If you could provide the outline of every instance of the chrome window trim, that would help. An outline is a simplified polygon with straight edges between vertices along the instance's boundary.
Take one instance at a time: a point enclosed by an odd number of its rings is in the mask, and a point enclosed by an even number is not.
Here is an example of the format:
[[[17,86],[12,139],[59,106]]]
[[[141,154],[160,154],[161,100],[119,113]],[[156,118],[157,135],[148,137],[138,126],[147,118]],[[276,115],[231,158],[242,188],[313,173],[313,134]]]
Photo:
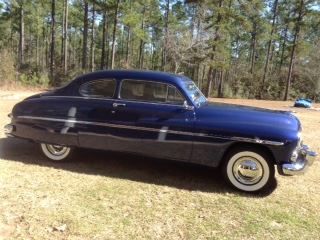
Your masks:
[[[170,104],[168,101],[169,86],[173,88],[177,91],[178,91],[181,96],[184,100],[185,101],[187,101],[185,97],[179,89],[178,89],[173,85],[169,83],[167,83],[156,81],[149,79],[144,80],[128,79],[123,79],[120,84],[119,97],[119,99],[128,101],[126,100],[136,101],[140,99],[129,99],[121,98],[121,94],[122,86],[123,82],[127,81],[140,82],[144,82],[153,83],[162,84],[167,86],[166,101],[167,102],[163,102],[149,101],[147,100],[142,102],[155,103],[165,103],[169,105],[171,105],[175,104],[180,106],[180,104],[172,103]]]
[[[114,98],[116,91],[117,86],[117,82],[116,79],[112,78],[108,79],[108,78],[104,79],[99,79],[93,80],[89,82],[87,82],[81,85],[79,89],[79,94],[84,97],[86,97],[92,99],[92,98],[99,99],[110,99]],[[109,97],[101,96],[101,97],[93,95],[86,95],[81,92],[81,91],[85,86],[99,82],[104,82],[106,81],[111,81],[115,82],[115,85],[113,93],[111,97]]]
[[[199,92],[199,93],[202,97],[203,98],[207,101],[208,101],[208,100],[202,92],[198,87],[193,81],[187,81],[183,83],[184,87],[185,88],[185,85],[188,84],[192,84],[196,86]],[[192,99],[192,102],[197,105],[202,103],[204,102],[199,102],[195,101]],[[188,94],[188,98],[189,96],[190,98],[192,97]],[[184,90],[188,93],[188,91],[185,89]]]

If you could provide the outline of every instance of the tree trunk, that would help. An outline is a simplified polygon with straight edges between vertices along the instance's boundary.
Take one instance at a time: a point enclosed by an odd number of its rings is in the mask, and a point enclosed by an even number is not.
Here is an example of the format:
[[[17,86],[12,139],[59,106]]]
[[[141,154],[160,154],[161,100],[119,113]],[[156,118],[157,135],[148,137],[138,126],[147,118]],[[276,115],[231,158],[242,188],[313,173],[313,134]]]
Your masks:
[[[51,39],[50,56],[50,70],[51,80],[55,85],[54,73],[55,75],[55,37],[56,39],[55,30],[55,16],[56,0],[52,0],[52,5],[51,3],[52,10],[51,14],[52,18],[51,29]]]
[[[193,32],[195,29],[196,28],[196,41],[198,42],[202,42],[203,31],[202,24],[202,18],[200,15],[202,14],[197,14],[198,16],[197,20],[195,18],[194,21],[197,21],[197,27],[195,27],[193,24],[191,34],[193,34]],[[195,81],[197,82],[199,88],[200,84],[200,81],[201,61],[195,59],[194,62],[193,73],[192,75]],[[200,2],[199,1],[198,6],[199,11],[201,11],[202,7],[202,3]],[[193,8],[193,15],[196,15],[196,8]],[[197,47],[195,50],[196,54],[198,54],[199,50]]]
[[[300,32],[301,29],[300,26],[303,16],[302,18],[302,10],[304,6],[304,0],[301,0],[300,3],[300,7],[299,11],[298,20],[296,24],[296,30],[293,43],[293,47],[292,47],[290,63],[288,75],[287,80],[286,88],[285,92],[284,101],[287,101],[288,99],[289,94],[290,90],[291,80],[293,74],[294,68],[295,59],[296,55],[295,54],[295,50],[299,40]]]
[[[63,22],[62,26],[63,30],[62,41],[62,55],[61,53],[62,61],[62,66],[64,75],[66,75],[68,70],[68,38],[68,19],[69,5],[68,0],[64,0],[63,3]]]
[[[84,23],[83,40],[83,47],[82,64],[82,69],[87,69],[88,65],[88,46],[87,48],[88,42],[88,18],[89,4],[87,0],[85,1],[84,18]]]
[[[216,74],[215,75],[216,68],[215,70],[212,66],[211,68],[210,66],[208,74],[208,78],[206,92],[205,94],[208,99],[209,97],[210,99],[211,95],[212,84]]]
[[[139,68],[142,69],[143,69],[144,55],[144,45],[145,43],[143,39],[140,39],[139,56]],[[145,22],[144,24],[145,18],[146,8],[144,5],[143,10],[143,14],[142,18],[141,29],[144,30],[144,28]]]
[[[19,48],[19,59],[20,63],[22,63],[24,62],[24,58],[25,42],[25,37],[24,20],[24,0],[22,0],[20,4],[20,25]]]
[[[212,82],[216,79],[217,69],[210,66],[208,76],[208,80],[206,92],[206,97],[210,97],[211,96]],[[217,21],[216,22],[215,33],[214,42],[216,43],[221,40],[220,31],[220,24],[223,18],[222,14],[220,13],[218,13]],[[212,49],[211,59],[212,63],[216,61],[216,53],[218,52],[218,48],[216,44],[215,43]],[[220,0],[219,3],[219,8],[222,8],[224,1],[225,0]]]
[[[102,48],[101,59],[101,63],[100,67],[101,69],[105,69],[106,55],[106,46],[107,30],[107,7],[105,7],[103,15],[103,24],[102,29],[103,27],[102,40]]]
[[[270,39],[268,45],[266,60],[264,72],[262,83],[261,94],[260,94],[262,99],[264,96],[263,97],[265,90],[265,84],[267,79],[268,71],[270,56],[271,49],[273,40],[273,35],[274,31],[275,21],[277,16],[278,0],[276,0],[274,1],[273,18],[272,23],[272,27],[270,35]]]
[[[46,68],[50,68],[50,55],[49,50],[50,52],[49,39],[49,25],[46,25],[44,22],[43,27],[43,43],[45,47],[44,52],[44,58],[42,59],[43,63],[43,67]]]
[[[130,60],[130,49],[131,33],[131,29],[132,28],[128,27],[127,32],[127,39],[126,54],[126,64],[128,65],[132,65],[128,63],[131,61]]]
[[[91,48],[90,46],[91,50],[91,70],[92,72],[95,71],[95,57],[94,53],[95,49],[95,4],[93,4],[92,15],[92,26],[91,43]]]
[[[121,0],[117,0],[116,5],[115,15],[114,20],[113,39],[112,48],[112,56],[111,65],[111,69],[114,69],[115,65],[115,52],[116,48],[115,50],[116,44],[116,36],[118,20],[119,5],[119,1]]]
[[[68,32],[68,0],[65,0],[64,2],[65,6],[64,13],[64,24],[63,29],[64,27],[63,48],[63,66],[65,76],[67,74],[68,66],[68,40],[67,42]]]
[[[221,69],[219,81],[218,92],[218,97],[221,98],[223,97],[223,91],[224,75],[224,71],[225,70]]]
[[[287,37],[288,31],[288,25],[287,23],[285,30],[285,35],[283,39],[282,50],[280,64],[279,69],[279,73],[281,73],[282,65],[283,67],[284,56],[286,44]]]
[[[250,72],[253,76],[254,72],[255,65],[256,51],[256,29],[254,25],[254,32],[252,34],[252,43],[251,48],[252,46],[251,53],[251,63]]]
[[[40,51],[39,53],[40,49],[39,42],[40,42],[39,31],[39,9],[37,9],[37,26],[36,41],[36,65],[39,66],[40,64]]]
[[[165,30],[163,46],[162,53],[162,71],[166,71],[167,57],[167,45],[169,30],[169,16],[170,0],[166,0],[165,18]]]
[[[125,62],[126,67],[128,68],[132,65],[131,62],[130,50],[131,34],[131,26],[127,26],[126,30],[127,34],[126,50],[125,55],[126,56],[125,59],[126,59]],[[131,0],[130,1],[129,6],[130,12],[132,9],[132,5],[133,1]]]

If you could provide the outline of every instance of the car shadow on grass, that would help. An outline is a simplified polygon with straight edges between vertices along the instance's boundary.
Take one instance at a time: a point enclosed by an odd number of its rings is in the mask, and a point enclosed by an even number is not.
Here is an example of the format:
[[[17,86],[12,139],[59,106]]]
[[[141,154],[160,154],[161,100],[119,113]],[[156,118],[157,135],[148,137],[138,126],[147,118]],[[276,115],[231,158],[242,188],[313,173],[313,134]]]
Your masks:
[[[13,138],[0,138],[0,160],[7,160],[47,167],[84,174],[97,175],[115,178],[126,179],[133,181],[142,182],[150,184],[162,185],[192,191],[197,191],[218,193],[225,194],[234,194],[253,197],[265,197],[271,194],[277,188],[277,181],[267,192],[256,194],[246,194],[233,189],[225,182],[219,168],[211,168],[192,164],[154,158],[129,154],[95,150],[77,149],[76,153],[70,162],[52,162],[42,155],[39,145],[28,142],[24,140]]]

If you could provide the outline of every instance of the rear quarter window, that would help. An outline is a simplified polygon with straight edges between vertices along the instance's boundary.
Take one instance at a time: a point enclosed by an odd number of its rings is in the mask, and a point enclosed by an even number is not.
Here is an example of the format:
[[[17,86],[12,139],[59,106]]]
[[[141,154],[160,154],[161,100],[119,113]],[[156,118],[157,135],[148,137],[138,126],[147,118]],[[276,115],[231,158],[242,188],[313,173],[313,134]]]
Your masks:
[[[87,83],[80,88],[80,95],[87,97],[100,98],[111,98],[114,96],[116,87],[116,81],[111,79],[109,80],[99,80]]]

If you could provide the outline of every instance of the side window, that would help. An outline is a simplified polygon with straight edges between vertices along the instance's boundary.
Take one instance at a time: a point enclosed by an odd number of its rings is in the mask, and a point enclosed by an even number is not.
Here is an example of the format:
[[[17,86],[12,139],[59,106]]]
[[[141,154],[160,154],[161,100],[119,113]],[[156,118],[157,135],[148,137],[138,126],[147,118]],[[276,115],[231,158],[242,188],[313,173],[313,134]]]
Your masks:
[[[135,100],[154,102],[172,103],[183,104],[184,100],[179,91],[173,87],[167,84],[154,82],[134,80],[123,80],[121,87],[120,96],[122,99]]]
[[[171,86],[169,86],[168,91],[168,102],[176,103],[178,104],[182,104],[184,103],[184,99],[180,93],[177,89]]]
[[[80,93],[82,96],[99,98],[111,98],[114,96],[116,85],[116,81],[114,80],[100,80],[92,82],[91,82],[81,87],[80,92]]]
[[[123,99],[130,99],[141,100],[143,95],[144,87],[144,82],[140,81],[138,81],[124,80],[121,85],[120,97]]]

